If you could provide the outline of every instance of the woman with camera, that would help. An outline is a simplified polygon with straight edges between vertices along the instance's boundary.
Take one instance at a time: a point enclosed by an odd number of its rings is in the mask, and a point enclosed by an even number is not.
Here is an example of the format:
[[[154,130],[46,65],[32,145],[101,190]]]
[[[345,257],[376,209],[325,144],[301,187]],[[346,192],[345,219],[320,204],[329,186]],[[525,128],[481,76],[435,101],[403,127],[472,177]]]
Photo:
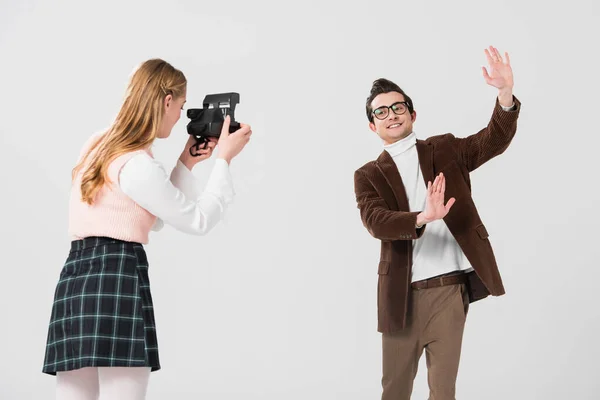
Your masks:
[[[160,230],[166,222],[182,232],[198,235],[206,234],[218,223],[234,195],[228,163],[247,145],[252,133],[249,125],[242,124],[239,130],[229,134],[230,118],[226,118],[219,140],[212,138],[195,158],[189,150],[196,140],[190,137],[172,172],[168,174],[163,165],[152,157],[151,147],[155,139],[168,137],[180,117],[186,98],[187,81],[183,73],[164,60],[152,59],[141,64],[131,77],[123,104],[115,120],[106,132],[91,137],[83,147],[73,172],[69,208],[69,234],[72,240],[69,252],[56,286],[48,331],[43,372],[57,377],[57,400],[120,399],[144,399],[150,372],[160,369],[158,346],[146,254],[143,245],[148,243],[149,232]],[[197,163],[210,157],[217,147],[217,159],[206,186],[201,189],[191,171]]]

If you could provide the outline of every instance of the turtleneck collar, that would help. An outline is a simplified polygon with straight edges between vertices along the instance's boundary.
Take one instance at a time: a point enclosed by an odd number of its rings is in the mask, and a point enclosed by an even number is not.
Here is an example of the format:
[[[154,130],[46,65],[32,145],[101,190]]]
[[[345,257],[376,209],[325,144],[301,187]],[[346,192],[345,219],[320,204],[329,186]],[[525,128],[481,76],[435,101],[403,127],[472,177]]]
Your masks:
[[[405,152],[410,149],[416,145],[416,136],[413,130],[407,137],[406,137],[394,143],[384,145],[384,149],[393,157],[397,156]]]

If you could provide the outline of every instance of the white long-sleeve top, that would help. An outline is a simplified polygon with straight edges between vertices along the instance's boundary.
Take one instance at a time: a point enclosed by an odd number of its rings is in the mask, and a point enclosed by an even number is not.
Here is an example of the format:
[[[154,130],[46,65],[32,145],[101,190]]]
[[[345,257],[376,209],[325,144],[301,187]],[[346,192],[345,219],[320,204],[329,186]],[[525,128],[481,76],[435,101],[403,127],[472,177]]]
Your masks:
[[[97,193],[92,204],[88,204],[82,200],[81,186],[84,168],[73,178],[69,200],[69,235],[72,240],[93,236],[104,236],[122,240],[143,243],[148,243],[150,230],[160,230],[166,223],[183,232],[198,235],[206,234],[222,219],[235,194],[229,169],[229,164],[223,159],[217,159],[205,187],[201,188],[193,174],[179,159],[170,175],[160,162],[154,159],[150,149],[141,149],[120,155],[108,165],[107,175],[108,181]],[[84,155],[103,133],[96,133],[88,139],[80,151],[78,161],[84,161]]]
[[[437,220],[427,224],[425,231],[419,239],[413,240],[413,251],[412,282],[430,278],[439,275],[460,270],[471,270],[472,267],[460,247],[443,220]],[[390,154],[394,161],[402,178],[409,204],[410,211],[420,211],[425,210],[427,190],[420,166],[416,146],[416,136],[413,131],[409,136],[389,145],[384,145],[384,149]]]
[[[232,202],[235,194],[228,164],[224,159],[217,159],[205,187],[200,188],[197,180],[191,171],[179,160],[169,175],[162,164],[146,153],[140,153],[128,160],[121,169],[119,176],[119,186],[123,192],[139,205],[157,218],[152,230],[156,231],[162,229],[165,223],[183,232],[199,235],[203,235],[212,229],[223,217],[228,205]]]

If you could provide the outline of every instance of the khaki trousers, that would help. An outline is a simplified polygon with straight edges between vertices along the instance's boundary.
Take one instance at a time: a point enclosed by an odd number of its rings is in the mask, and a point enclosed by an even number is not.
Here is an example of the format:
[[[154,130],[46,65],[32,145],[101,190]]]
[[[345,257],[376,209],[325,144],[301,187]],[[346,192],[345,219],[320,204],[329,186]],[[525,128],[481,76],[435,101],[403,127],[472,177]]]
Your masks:
[[[412,289],[412,300],[409,304],[408,325],[402,332],[382,335],[383,359],[382,400],[409,400],[411,395],[420,357],[425,349],[430,393],[429,400],[455,400],[455,384],[458,372],[464,327],[469,305],[465,284],[457,284],[427,289]]]

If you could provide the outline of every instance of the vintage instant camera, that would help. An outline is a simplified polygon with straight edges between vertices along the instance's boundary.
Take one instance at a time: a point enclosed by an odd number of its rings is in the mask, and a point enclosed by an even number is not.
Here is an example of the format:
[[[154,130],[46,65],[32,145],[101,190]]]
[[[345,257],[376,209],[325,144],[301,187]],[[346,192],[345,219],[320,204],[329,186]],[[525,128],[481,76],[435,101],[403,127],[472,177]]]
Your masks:
[[[229,133],[234,132],[240,128],[240,124],[235,121],[234,113],[236,105],[239,103],[239,93],[231,92],[206,95],[203,101],[203,108],[188,109],[187,116],[191,121],[186,125],[188,134],[194,136],[196,140],[196,144],[189,149],[192,156],[199,156],[198,151],[206,148],[210,137],[214,137],[218,138],[220,136],[224,120],[228,114],[230,117],[230,122]]]

